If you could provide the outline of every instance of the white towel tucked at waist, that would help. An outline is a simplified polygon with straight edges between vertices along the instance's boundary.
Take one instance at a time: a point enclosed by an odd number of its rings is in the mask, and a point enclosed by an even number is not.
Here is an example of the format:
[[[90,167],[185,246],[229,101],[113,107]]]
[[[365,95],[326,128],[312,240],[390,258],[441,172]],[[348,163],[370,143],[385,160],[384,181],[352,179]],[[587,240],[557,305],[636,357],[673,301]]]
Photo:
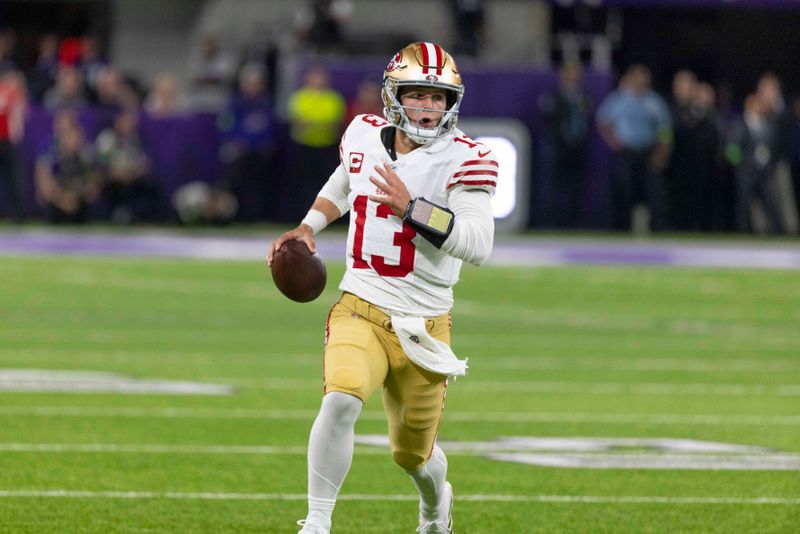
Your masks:
[[[431,372],[451,377],[464,376],[467,371],[467,360],[459,360],[448,344],[434,338],[427,332],[425,319],[420,317],[398,317],[392,316],[391,321],[394,330],[397,335],[402,348],[409,359],[419,366]]]

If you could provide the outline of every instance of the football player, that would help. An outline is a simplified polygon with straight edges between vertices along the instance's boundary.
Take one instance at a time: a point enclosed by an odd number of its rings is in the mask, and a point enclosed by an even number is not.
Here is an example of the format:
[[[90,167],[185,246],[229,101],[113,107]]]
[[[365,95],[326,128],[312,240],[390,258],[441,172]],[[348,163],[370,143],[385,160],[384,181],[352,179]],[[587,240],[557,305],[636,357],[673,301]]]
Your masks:
[[[287,240],[301,240],[315,252],[314,235],[349,211],[350,219],[346,256],[347,270],[339,286],[343,293],[328,315],[324,360],[324,394],[318,415],[311,429],[308,452],[308,515],[300,523],[303,534],[328,534],[338,493],[351,464],[354,444],[354,426],[365,401],[381,387],[393,460],[409,474],[420,495],[418,533],[452,533],[453,490],[447,479],[447,458],[436,442],[448,378],[466,374],[466,361],[457,358],[450,348],[452,294],[463,260],[479,266],[488,259],[493,245],[494,223],[490,201],[498,175],[498,163],[489,148],[467,137],[456,125],[465,88],[453,57],[436,43],[414,42],[396,54],[385,69],[382,90],[384,117],[358,114],[349,125],[340,144],[340,162],[299,226],[274,240],[266,257],[269,265],[276,250]]]

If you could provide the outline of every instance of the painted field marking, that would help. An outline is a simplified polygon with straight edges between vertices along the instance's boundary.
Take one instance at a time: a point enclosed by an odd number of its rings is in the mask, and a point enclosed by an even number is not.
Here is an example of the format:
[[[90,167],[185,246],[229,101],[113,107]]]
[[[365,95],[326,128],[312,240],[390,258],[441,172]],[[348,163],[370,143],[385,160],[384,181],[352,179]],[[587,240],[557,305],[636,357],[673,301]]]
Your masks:
[[[190,381],[159,380],[131,377],[109,372],[61,370],[23,369],[0,369],[0,392],[41,392],[86,393],[143,394],[176,395],[232,395],[233,389],[230,385],[202,383]]]
[[[762,373],[777,373],[800,372],[800,360],[782,359],[745,359],[648,357],[644,358],[567,356],[523,355],[499,356],[486,354],[474,358],[473,368],[477,370],[498,369],[522,370],[526,369],[543,370],[564,370],[591,369],[641,373],[671,371],[690,373],[735,373],[752,371]],[[11,362],[18,362],[22,365],[29,365],[32,360],[41,365],[56,366],[65,361],[106,366],[110,363],[135,363],[152,362],[163,363],[167,357],[174,361],[189,361],[193,364],[210,364],[223,362],[227,365],[247,365],[248,369],[254,367],[276,369],[286,368],[296,370],[300,368],[320,369],[319,353],[298,352],[291,354],[292,358],[270,358],[261,353],[252,352],[224,353],[173,350],[165,351],[137,351],[101,349],[61,350],[34,348],[24,350],[0,348],[0,360],[7,365]],[[0,335],[12,339],[21,338],[19,328],[5,330],[0,324]],[[684,347],[678,350],[689,353],[702,352],[719,352],[719,348],[704,350],[699,347]],[[30,328],[30,338],[38,339],[45,335],[41,328]],[[108,336],[108,340],[118,341],[114,334]]]
[[[453,391],[492,393],[525,393],[607,395],[622,394],[645,395],[739,396],[771,395],[782,396],[800,396],[800,385],[793,384],[781,385],[717,383],[647,383],[536,381],[513,380],[509,381],[461,380]],[[319,387],[322,379],[288,378],[203,377],[205,381],[261,390],[294,390]]]
[[[483,502],[558,503],[616,504],[712,504],[735,505],[800,505],[800,497],[693,497],[629,496],[570,495],[514,495],[492,494],[457,495],[457,501]],[[0,498],[65,498],[88,499],[157,499],[227,501],[232,500],[271,501],[307,501],[307,494],[255,493],[173,492],[128,491],[95,491],[54,489],[52,490],[0,490]],[[419,495],[387,494],[382,495],[368,494],[345,494],[338,495],[337,500],[394,502],[399,501],[419,501]]]
[[[738,425],[791,426],[800,425],[800,415],[730,415],[708,414],[648,414],[626,413],[595,413],[511,412],[461,412],[455,411],[447,414],[447,420],[451,422],[510,423],[586,423],[609,424],[720,425]],[[66,416],[73,417],[114,417],[159,418],[250,419],[285,420],[312,420],[317,416],[318,410],[280,410],[177,408],[111,407],[57,406],[0,406],[0,415],[39,417]],[[385,421],[385,414],[381,411],[369,410],[361,413],[360,420]]]
[[[562,467],[592,469],[660,469],[800,471],[800,454],[776,451],[762,447],[695,440],[664,438],[613,438],[504,436],[493,440],[478,442],[442,441],[441,445],[453,456],[480,456],[492,460],[548,467]],[[306,455],[306,445],[286,446],[268,446],[167,444],[62,443],[0,443],[0,452],[51,453],[190,454],[243,455]],[[388,455],[388,437],[384,435],[356,435],[356,455]]]
[[[478,455],[491,460],[547,467],[594,469],[716,470],[762,471],[800,471],[800,454],[777,451],[764,447],[701,440],[665,438],[576,437],[501,436],[495,439],[475,442],[440,441],[442,448],[447,451],[473,451]],[[377,447],[384,450],[389,450],[389,437],[381,434],[360,434],[355,437],[356,444]]]
[[[69,452],[163,454],[211,454],[234,455],[283,455],[306,454],[307,446],[245,446],[209,445],[143,444],[80,443],[0,443],[0,452]],[[364,452],[368,454],[386,454],[385,451],[365,447]]]

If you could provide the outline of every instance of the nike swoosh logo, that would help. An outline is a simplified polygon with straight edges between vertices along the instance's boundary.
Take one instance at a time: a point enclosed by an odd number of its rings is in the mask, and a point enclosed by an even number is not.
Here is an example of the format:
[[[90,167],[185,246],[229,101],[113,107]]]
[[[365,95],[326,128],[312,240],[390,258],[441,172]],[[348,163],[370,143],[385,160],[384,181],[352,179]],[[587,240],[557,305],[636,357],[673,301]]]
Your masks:
[[[490,150],[488,150],[484,152],[479,151],[478,154],[479,157],[482,158],[489,154],[490,152]]]

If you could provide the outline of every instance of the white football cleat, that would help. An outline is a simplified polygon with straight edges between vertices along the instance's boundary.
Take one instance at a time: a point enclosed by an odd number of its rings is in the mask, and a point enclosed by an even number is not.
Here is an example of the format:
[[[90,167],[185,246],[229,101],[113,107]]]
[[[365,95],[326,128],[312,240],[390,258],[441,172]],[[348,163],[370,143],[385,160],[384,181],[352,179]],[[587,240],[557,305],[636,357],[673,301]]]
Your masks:
[[[452,512],[454,499],[452,486],[448,481],[446,484],[446,491],[449,496],[449,502],[446,506],[447,510],[448,510],[446,518],[441,519],[434,521],[424,521],[420,515],[420,523],[416,531],[421,534],[453,534],[453,523]]]
[[[307,524],[305,519],[297,521],[298,525],[303,527],[297,534],[330,534],[330,531],[318,525],[312,524]]]

